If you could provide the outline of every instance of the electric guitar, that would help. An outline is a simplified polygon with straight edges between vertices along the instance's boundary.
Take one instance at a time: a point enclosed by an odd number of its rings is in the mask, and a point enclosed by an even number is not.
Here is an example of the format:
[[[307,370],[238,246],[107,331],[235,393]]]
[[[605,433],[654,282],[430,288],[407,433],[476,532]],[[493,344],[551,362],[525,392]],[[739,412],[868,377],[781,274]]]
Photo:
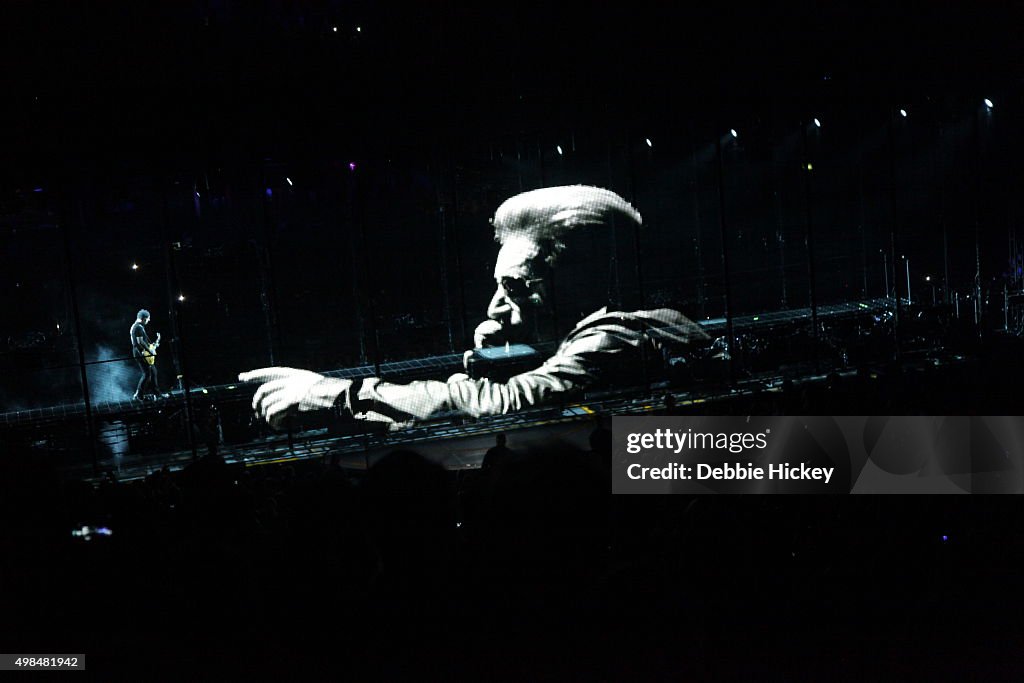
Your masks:
[[[154,365],[156,360],[156,351],[160,344],[161,338],[161,334],[158,332],[156,336],[156,342],[149,344],[148,351],[143,351],[143,356],[149,365]]]

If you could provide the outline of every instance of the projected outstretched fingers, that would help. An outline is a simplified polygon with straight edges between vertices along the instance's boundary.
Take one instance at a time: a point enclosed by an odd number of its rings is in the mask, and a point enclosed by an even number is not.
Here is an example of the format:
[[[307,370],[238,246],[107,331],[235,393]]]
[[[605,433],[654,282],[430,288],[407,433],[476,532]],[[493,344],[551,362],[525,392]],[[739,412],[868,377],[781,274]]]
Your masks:
[[[287,417],[298,412],[322,410],[332,408],[337,400],[352,384],[349,380],[327,378],[317,373],[300,369],[280,367],[271,367],[240,373],[239,380],[247,381],[263,382],[254,394],[252,407],[256,415],[264,419],[275,429],[281,429],[285,424]]]

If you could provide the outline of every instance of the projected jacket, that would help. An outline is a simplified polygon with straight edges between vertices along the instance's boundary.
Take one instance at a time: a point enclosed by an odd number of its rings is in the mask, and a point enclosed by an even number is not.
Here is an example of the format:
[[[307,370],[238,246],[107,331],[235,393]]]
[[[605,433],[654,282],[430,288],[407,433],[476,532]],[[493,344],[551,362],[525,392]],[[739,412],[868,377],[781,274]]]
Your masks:
[[[494,382],[487,379],[460,379],[453,381],[417,381],[407,384],[393,384],[373,377],[353,384],[344,400],[346,408],[359,419],[388,423],[395,428],[446,414],[458,414],[475,417],[506,414],[549,403],[563,401],[584,390],[601,386],[634,386],[643,384],[649,373],[663,368],[665,348],[690,346],[709,341],[708,335],[696,324],[672,309],[626,312],[600,310],[580,321],[561,343],[555,353],[536,369],[514,376],[506,382]]]

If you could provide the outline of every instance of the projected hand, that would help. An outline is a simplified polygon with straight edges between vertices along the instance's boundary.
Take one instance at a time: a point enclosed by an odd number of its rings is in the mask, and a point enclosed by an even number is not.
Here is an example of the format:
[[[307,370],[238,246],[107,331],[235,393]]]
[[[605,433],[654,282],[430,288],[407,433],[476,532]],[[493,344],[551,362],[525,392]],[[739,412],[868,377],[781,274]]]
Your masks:
[[[297,413],[328,409],[332,408],[339,396],[351,386],[351,380],[330,378],[310,371],[284,367],[268,367],[238,374],[239,380],[245,382],[253,381],[262,382],[253,399],[252,406],[257,415],[264,418],[273,429],[280,429],[288,416]]]
[[[494,347],[503,345],[508,341],[507,332],[502,324],[495,320],[485,320],[476,327],[474,333],[474,348]]]

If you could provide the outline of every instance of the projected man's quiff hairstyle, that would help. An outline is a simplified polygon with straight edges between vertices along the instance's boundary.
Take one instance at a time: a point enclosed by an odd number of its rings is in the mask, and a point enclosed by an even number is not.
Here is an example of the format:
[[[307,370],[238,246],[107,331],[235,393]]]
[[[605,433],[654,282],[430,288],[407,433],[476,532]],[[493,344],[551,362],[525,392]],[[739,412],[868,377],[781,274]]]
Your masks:
[[[609,227],[614,223],[625,226],[642,225],[642,218],[637,210],[616,193],[597,187],[580,185],[544,188],[525,192],[510,198],[500,205],[491,221],[494,228],[496,241],[503,244],[509,239],[520,237],[533,240],[544,246],[546,262],[552,266],[565,246],[561,238],[570,232],[580,228],[599,226]]]

